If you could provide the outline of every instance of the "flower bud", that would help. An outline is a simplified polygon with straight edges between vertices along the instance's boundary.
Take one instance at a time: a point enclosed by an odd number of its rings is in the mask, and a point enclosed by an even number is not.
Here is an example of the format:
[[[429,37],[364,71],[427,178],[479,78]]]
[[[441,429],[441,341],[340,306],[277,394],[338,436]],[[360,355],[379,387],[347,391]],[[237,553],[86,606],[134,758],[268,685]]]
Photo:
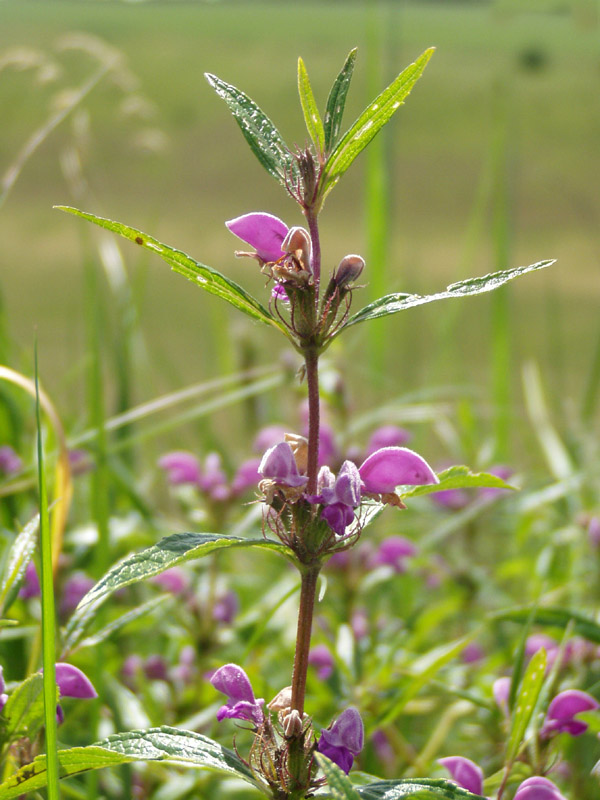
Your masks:
[[[359,277],[363,270],[365,265],[364,259],[360,255],[351,254],[344,257],[341,261],[334,273],[334,281],[338,288],[345,288]]]
[[[285,738],[293,738],[298,736],[302,733],[303,725],[303,721],[299,711],[293,708],[285,717],[282,724]]]

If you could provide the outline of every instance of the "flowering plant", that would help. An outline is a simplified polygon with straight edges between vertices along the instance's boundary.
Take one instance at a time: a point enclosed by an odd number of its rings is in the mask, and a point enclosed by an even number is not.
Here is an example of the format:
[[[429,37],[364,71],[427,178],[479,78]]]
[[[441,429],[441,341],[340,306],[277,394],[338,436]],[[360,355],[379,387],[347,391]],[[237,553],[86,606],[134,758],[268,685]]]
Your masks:
[[[214,533],[174,534],[115,565],[86,593],[69,621],[66,636],[75,635],[86,616],[120,588],[160,575],[188,561],[231,548],[268,550],[287,559],[300,575],[300,594],[294,659],[289,686],[273,687],[274,699],[257,698],[245,670],[233,662],[219,667],[209,678],[214,688],[227,698],[216,714],[218,722],[235,719],[252,734],[248,753],[235,752],[199,733],[165,726],[116,734],[92,746],[58,753],[64,775],[143,759],[211,768],[238,777],[274,800],[298,800],[313,796],[393,800],[407,795],[428,799],[481,797],[482,781],[477,767],[466,770],[458,756],[445,762],[456,782],[415,778],[368,782],[355,787],[347,776],[364,747],[364,727],[360,711],[353,706],[340,709],[333,720],[314,720],[306,708],[306,689],[317,589],[324,564],[353,547],[373,520],[389,505],[397,514],[412,496],[434,492],[452,492],[474,487],[497,489],[511,488],[501,477],[454,466],[437,475],[422,456],[403,445],[383,443],[362,459],[346,459],[335,473],[323,459],[320,412],[319,358],[335,339],[352,326],[430,302],[488,292],[521,275],[550,265],[550,260],[455,283],[435,295],[389,293],[351,314],[352,306],[368,267],[360,255],[348,253],[328,275],[323,268],[319,219],[326,198],[356,158],[404,102],[434,53],[428,49],[371,102],[348,130],[341,135],[342,118],[357,53],[351,51],[333,85],[321,118],[303,61],[299,60],[297,86],[311,144],[301,149],[288,148],[274,124],[246,94],[213,75],[206,75],[209,83],[228,106],[258,161],[299,206],[305,226],[290,226],[271,213],[253,211],[227,221],[228,230],[252,249],[236,253],[255,262],[269,284],[266,301],[258,300],[226,276],[137,229],[72,208],[59,208],[117,233],[156,254],[200,288],[223,299],[245,315],[280,332],[303,359],[299,377],[307,384],[308,434],[286,433],[229,485],[214,458],[202,468],[187,454],[172,454],[161,462],[174,483],[194,483],[214,504],[247,488],[248,475],[256,479],[262,510],[262,535],[252,538]],[[45,761],[42,757],[0,784],[0,800],[12,797],[45,785]],[[401,559],[415,552],[397,538],[375,562],[402,570]],[[506,759],[511,767],[521,746],[526,725],[516,714]],[[568,714],[549,712],[552,730],[563,730]],[[521,797],[533,798],[540,781],[521,785]]]

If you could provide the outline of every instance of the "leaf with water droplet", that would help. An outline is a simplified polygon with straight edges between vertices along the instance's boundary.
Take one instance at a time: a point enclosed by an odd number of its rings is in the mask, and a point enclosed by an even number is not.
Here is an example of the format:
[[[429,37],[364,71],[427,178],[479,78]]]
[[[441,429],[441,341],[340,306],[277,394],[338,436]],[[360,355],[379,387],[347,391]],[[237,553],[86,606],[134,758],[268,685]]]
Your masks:
[[[357,50],[355,47],[349,54],[330,91],[327,102],[324,124],[325,144],[325,149],[328,153],[338,140],[342,117],[349,87],[353,73]]]
[[[433,53],[435,48],[429,48],[414,63],[410,65],[373,101],[366,108],[342,138],[325,165],[320,184],[320,196],[321,202],[358,155],[390,119],[406,98],[421,75]]]
[[[298,170],[296,162],[276,127],[252,99],[243,92],[212,74],[205,73],[206,79],[220,97],[225,101],[239,126],[245,138],[258,160],[269,173],[285,187],[289,178],[298,179]]]

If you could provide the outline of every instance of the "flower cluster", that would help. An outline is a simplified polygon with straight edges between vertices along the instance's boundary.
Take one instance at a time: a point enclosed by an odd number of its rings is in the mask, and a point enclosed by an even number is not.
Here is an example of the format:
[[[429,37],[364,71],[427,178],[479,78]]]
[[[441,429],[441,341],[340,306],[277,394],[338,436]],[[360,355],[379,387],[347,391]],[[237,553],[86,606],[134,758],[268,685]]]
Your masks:
[[[318,475],[318,491],[315,496],[301,491],[306,484],[307,478],[298,467],[298,459],[289,442],[280,442],[272,447],[265,453],[258,470],[263,478],[260,485],[268,501],[273,498],[274,490],[279,490],[288,501],[297,501],[301,499],[320,508],[320,518],[324,520],[338,539],[343,539],[347,534],[347,530],[356,518],[356,512],[364,498],[371,498],[403,508],[401,501],[395,493],[397,487],[403,485],[420,485],[438,483],[439,479],[425,460],[415,452],[407,448],[390,446],[381,448],[371,453],[358,468],[351,460],[344,461],[336,477],[327,466],[322,466]]]

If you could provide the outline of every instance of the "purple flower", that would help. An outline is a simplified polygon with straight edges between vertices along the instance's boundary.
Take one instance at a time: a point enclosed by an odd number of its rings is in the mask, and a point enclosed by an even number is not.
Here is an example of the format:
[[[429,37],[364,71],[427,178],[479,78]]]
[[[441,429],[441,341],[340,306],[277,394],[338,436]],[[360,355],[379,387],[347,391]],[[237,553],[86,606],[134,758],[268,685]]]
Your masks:
[[[239,604],[237,596],[234,591],[230,591],[217,598],[212,611],[214,621],[224,624],[231,624],[237,613],[239,608]]]
[[[257,434],[253,443],[253,451],[259,453],[263,453],[268,449],[285,440],[285,435],[288,429],[284,425],[278,424],[274,424],[262,428]]]
[[[83,672],[74,666],[63,662],[57,662],[55,666],[56,674],[56,682],[58,686],[61,697],[69,697],[83,699],[87,699],[94,698],[98,696],[91,682]]]
[[[577,714],[586,711],[592,711],[598,709],[600,705],[592,696],[582,691],[573,689],[561,692],[552,700],[548,708],[546,719],[540,733],[543,738],[548,738],[563,731],[573,736],[578,736],[584,733],[588,728],[587,723],[574,719]]]
[[[600,517],[596,516],[592,516],[590,520],[588,526],[588,538],[591,545],[595,548],[600,548]]]
[[[346,774],[350,771],[355,757],[359,755],[363,747],[364,737],[364,729],[360,713],[354,708],[350,707],[342,713],[330,728],[322,730],[318,745],[317,750],[339,766]]]
[[[256,699],[249,680],[243,669],[235,664],[226,664],[217,670],[210,679],[213,686],[228,697],[227,703],[219,708],[216,716],[218,721],[228,718],[247,720],[258,726],[264,722],[264,714],[262,708],[264,702],[263,698]]]
[[[369,455],[382,448],[394,446],[404,446],[411,438],[410,432],[405,429],[395,425],[384,425],[374,431],[369,440],[367,447],[367,454]]]
[[[4,692],[6,687],[3,675],[3,668],[4,667],[0,666],[0,712],[2,711],[8,699],[8,695]]]
[[[469,497],[466,491],[459,489],[447,489],[435,493],[430,496],[433,502],[443,507],[457,510],[465,507],[469,501]]]
[[[371,566],[390,566],[396,573],[404,573],[406,570],[406,558],[415,556],[417,552],[416,546],[409,540],[401,536],[392,536],[383,540],[371,560]]]
[[[470,664],[475,663],[481,660],[485,657],[485,653],[481,646],[475,642],[471,642],[465,646],[461,653],[461,660],[466,664]]]
[[[188,484],[199,484],[201,479],[201,472],[199,460],[191,453],[180,451],[174,451],[164,455],[158,460],[158,465],[167,472],[169,482],[173,485]]]
[[[305,497],[311,503],[324,505],[321,516],[338,536],[344,536],[346,527],[354,521],[354,509],[360,505],[361,497],[361,481],[356,465],[350,461],[345,461],[342,466],[336,478],[328,467],[324,466],[319,472],[318,481],[319,494]]]
[[[27,565],[24,576],[23,583],[18,593],[18,596],[23,599],[28,599],[40,596],[41,592],[39,578],[34,562],[30,561]]]
[[[513,473],[512,469],[503,465],[497,465],[491,467],[487,470],[489,473],[498,477],[505,481],[509,479]],[[500,488],[489,487],[485,487],[478,490],[481,496],[488,499],[492,499],[507,492],[508,490]]]
[[[21,471],[23,464],[22,460],[10,445],[5,445],[0,447],[0,474],[2,473],[7,476],[13,475]]]
[[[536,776],[527,779],[521,783],[514,797],[514,800],[566,800],[555,785],[549,779],[542,777]]]
[[[427,462],[419,455],[410,449],[401,447],[385,447],[374,452],[364,461],[358,470],[362,481],[364,491],[375,494],[382,494],[393,493],[396,487],[402,485],[419,485],[439,483],[439,480]]]
[[[164,589],[165,591],[175,595],[181,595],[186,592],[190,585],[190,579],[187,573],[179,567],[171,567],[158,575],[151,577],[150,581]]]
[[[368,615],[365,609],[359,608],[354,611],[351,618],[351,627],[356,640],[360,640],[366,638],[369,633],[369,620]]]
[[[460,787],[475,794],[481,795],[483,790],[483,773],[480,767],[468,758],[456,756],[438,759],[438,762],[447,769],[455,783]]]
[[[81,600],[94,585],[95,581],[82,572],[76,572],[65,581],[62,592],[59,610],[60,615],[64,618],[68,617],[75,609]]]
[[[167,665],[164,658],[158,654],[154,654],[147,658],[144,664],[144,672],[146,677],[150,680],[157,680],[166,681],[168,677]]]
[[[495,681],[492,688],[494,699],[498,707],[507,718],[509,715],[508,702],[510,693],[511,677],[504,676]]]
[[[260,479],[258,470],[260,463],[259,458],[253,458],[243,462],[238,468],[231,485],[231,491],[236,495],[242,494],[251,487],[255,487]]]
[[[335,662],[327,646],[323,644],[312,647],[309,653],[308,663],[317,669],[317,677],[323,681],[330,677],[333,672]]]
[[[264,262],[275,262],[286,254],[282,249],[282,244],[288,233],[288,226],[276,216],[263,212],[255,212],[240,216],[225,223],[227,227],[232,233],[255,249],[258,257]]]
[[[266,479],[270,479],[279,484],[286,485],[290,487],[299,487],[304,485],[307,481],[306,477],[299,474],[293,451],[289,443],[285,442],[282,442],[270,448],[264,455],[259,465],[258,472]]]

